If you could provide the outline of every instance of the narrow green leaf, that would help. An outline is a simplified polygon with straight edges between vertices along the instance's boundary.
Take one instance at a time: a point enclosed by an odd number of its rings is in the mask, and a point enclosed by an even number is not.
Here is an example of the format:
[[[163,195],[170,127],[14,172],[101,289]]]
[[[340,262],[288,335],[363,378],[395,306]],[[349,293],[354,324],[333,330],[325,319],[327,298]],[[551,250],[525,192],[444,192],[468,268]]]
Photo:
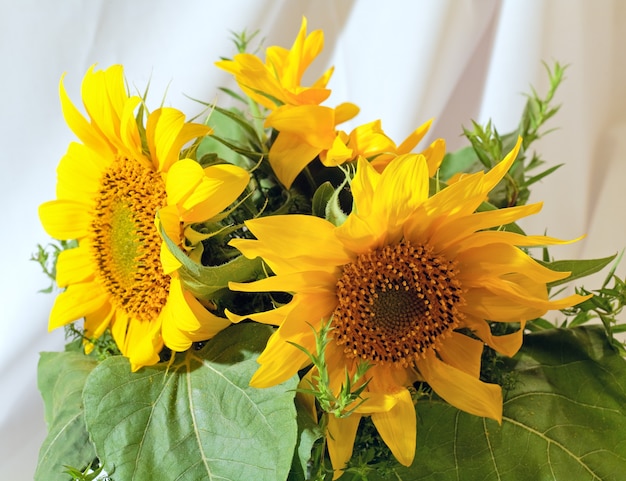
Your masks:
[[[170,365],[158,364],[132,374],[128,361],[122,357],[110,358],[99,365],[88,378],[84,392],[85,418],[99,457],[105,461],[105,470],[119,480],[132,481],[176,480],[271,481],[286,479],[291,466],[297,435],[296,415],[293,397],[297,382],[296,377],[278,386],[261,389],[249,387],[249,380],[258,367],[256,358],[273,329],[253,322],[232,326],[216,336],[203,349],[178,355]]]
[[[38,386],[45,404],[45,417],[49,432],[41,447],[34,479],[38,481],[47,481],[61,479],[66,465],[70,465],[83,468],[93,461],[96,455],[85,426],[82,402],[82,391],[87,377],[97,364],[95,360],[81,353],[69,352],[41,352],[38,367]]]
[[[464,413],[441,401],[420,401],[417,406],[419,420],[416,457],[411,467],[398,469],[388,480],[419,481],[533,481],[541,480],[574,481],[621,481],[626,473],[626,361],[613,351],[602,328],[595,326],[570,329],[555,329],[527,335],[522,351],[516,356],[517,384],[506,396],[502,424]],[[380,477],[370,476],[369,481],[379,481]]]
[[[572,272],[567,278],[547,284],[549,288],[551,288],[568,283],[574,280],[582,278],[600,271],[612,261],[616,256],[616,254],[608,257],[596,259],[572,260],[561,260],[549,262],[545,262],[537,259],[537,262],[557,272]]]

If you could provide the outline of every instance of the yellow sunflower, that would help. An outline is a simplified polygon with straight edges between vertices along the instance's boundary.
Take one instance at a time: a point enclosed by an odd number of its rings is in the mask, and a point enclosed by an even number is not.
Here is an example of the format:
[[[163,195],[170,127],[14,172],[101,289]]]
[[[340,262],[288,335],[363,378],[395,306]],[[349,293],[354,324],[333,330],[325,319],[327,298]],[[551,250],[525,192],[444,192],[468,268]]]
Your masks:
[[[502,396],[500,386],[479,381],[480,364],[484,343],[504,355],[513,356],[521,346],[524,322],[548,311],[574,305],[585,298],[575,295],[550,301],[545,284],[566,277],[567,273],[552,271],[533,260],[520,247],[540,246],[567,242],[544,236],[527,236],[495,229],[541,210],[537,204],[476,213],[487,193],[499,182],[514,162],[520,144],[489,172],[473,174],[429,197],[429,166],[420,153],[395,156],[380,174],[369,162],[361,158],[351,185],[355,208],[339,228],[321,218],[303,215],[279,216],[250,220],[246,224],[256,239],[230,241],[248,258],[262,257],[275,275],[252,283],[231,283],[231,289],[253,292],[286,291],[294,295],[289,303],[270,311],[249,314],[247,318],[279,326],[257,361],[261,364],[251,381],[252,386],[267,387],[284,381],[309,364],[309,358],[291,343],[315,352],[315,337],[310,326],[317,328],[330,319],[333,339],[325,352],[333,391],[338,393],[347,369],[352,377],[360,360],[372,364],[366,376],[371,380],[362,396],[367,400],[347,419],[330,416],[327,437],[330,456],[337,477],[351,456],[359,419],[369,414],[380,435],[400,463],[410,466],[416,449],[416,413],[408,387],[417,381],[426,381],[438,395],[451,404],[469,413],[502,421]],[[487,320],[521,324],[520,329],[508,335],[493,336]]]
[[[331,90],[326,87],[334,69],[329,69],[309,87],[301,85],[304,72],[323,49],[324,36],[322,30],[316,30],[307,35],[307,20],[303,18],[300,30],[291,48],[287,49],[277,46],[267,47],[265,63],[253,54],[241,53],[234,56],[233,60],[224,60],[216,62],[217,66],[234,75],[239,86],[249,98],[271,111],[265,122],[265,128],[275,128],[279,133],[268,154],[269,162],[281,183],[289,188],[298,174],[322,151],[331,148],[336,137],[336,126],[354,117],[360,111],[356,105],[344,102],[335,108],[319,105],[330,96]]]
[[[57,199],[43,204],[39,208],[40,219],[47,233],[58,240],[78,239],[78,247],[60,253],[57,264],[57,284],[66,288],[56,299],[50,315],[49,328],[54,329],[84,317],[86,335],[98,339],[108,327],[122,353],[129,358],[133,370],[158,362],[158,355],[164,344],[174,351],[187,350],[193,342],[209,338],[229,324],[227,320],[211,314],[182,285],[177,272],[180,265],[164,246],[155,222],[157,211],[163,229],[172,240],[181,246],[185,224],[209,220],[229,205],[246,187],[249,177],[247,172],[235,166],[221,165],[204,169],[193,159],[179,159],[181,150],[189,141],[210,133],[210,129],[200,124],[186,123],[182,113],[172,108],[162,108],[149,114],[145,126],[135,118],[140,97],[127,95],[122,66],[113,66],[103,71],[88,70],[82,84],[82,99],[89,118],[84,117],[71,102],[61,82],[60,93],[64,118],[82,143],[72,143],[58,166]]]

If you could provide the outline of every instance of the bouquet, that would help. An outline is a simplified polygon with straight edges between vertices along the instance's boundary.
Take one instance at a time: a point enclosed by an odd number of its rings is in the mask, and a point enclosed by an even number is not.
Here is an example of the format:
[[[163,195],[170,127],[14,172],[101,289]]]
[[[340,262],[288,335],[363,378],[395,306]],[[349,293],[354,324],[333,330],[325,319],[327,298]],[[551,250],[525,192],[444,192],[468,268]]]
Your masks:
[[[291,49],[271,45],[263,58],[248,51],[255,35],[235,35],[236,54],[215,64],[233,75],[241,91],[223,89],[231,106],[207,103],[203,117],[188,122],[182,112],[170,107],[151,108],[145,95],[128,92],[122,66],[88,70],[82,83],[83,114],[60,83],[62,112],[76,137],[58,166],[57,198],[40,206],[41,223],[55,241],[34,255],[60,289],[49,318],[49,329],[66,328],[66,351],[41,353],[38,375],[49,433],[41,449],[35,479],[299,481],[308,480],[618,480],[626,468],[626,350],[614,335],[625,329],[616,319],[626,299],[625,282],[614,274],[615,259],[555,260],[548,248],[575,241],[524,232],[517,222],[540,211],[541,203],[528,203],[531,186],[558,169],[537,170],[544,162],[530,147],[544,133],[543,126],[559,109],[551,104],[565,69],[558,64],[547,68],[551,86],[545,97],[532,90],[517,130],[502,136],[491,123],[463,129],[468,146],[447,154],[443,138],[418,148],[432,123],[428,120],[398,144],[389,137],[377,119],[343,131],[341,125],[359,114],[355,104],[327,105],[332,68],[307,87],[302,76],[323,47],[323,32],[310,32],[304,19]],[[613,263],[604,283],[596,291],[569,284]]]

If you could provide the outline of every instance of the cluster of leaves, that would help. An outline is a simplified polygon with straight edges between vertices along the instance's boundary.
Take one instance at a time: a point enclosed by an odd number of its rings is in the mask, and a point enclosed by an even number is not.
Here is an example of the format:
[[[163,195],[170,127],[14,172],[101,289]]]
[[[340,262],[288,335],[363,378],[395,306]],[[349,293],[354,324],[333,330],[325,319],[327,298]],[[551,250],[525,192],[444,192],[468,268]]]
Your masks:
[[[493,168],[514,146],[518,137],[522,136],[522,145],[518,157],[504,179],[489,193],[489,202],[499,208],[525,204],[529,198],[531,185],[541,180],[558,169],[562,164],[553,166],[535,175],[530,175],[529,172],[545,164],[537,152],[533,152],[529,160],[529,147],[533,143],[551,131],[542,131],[543,125],[558,112],[559,106],[551,105],[555,94],[564,77],[565,68],[557,62],[552,69],[546,65],[550,85],[547,93],[543,98],[531,87],[532,94],[528,95],[528,99],[518,128],[514,131],[501,136],[489,120],[484,126],[474,121],[472,130],[464,128],[463,132],[470,145],[455,152],[447,154],[442,163],[439,175],[440,180],[446,181],[459,172],[469,173]]]

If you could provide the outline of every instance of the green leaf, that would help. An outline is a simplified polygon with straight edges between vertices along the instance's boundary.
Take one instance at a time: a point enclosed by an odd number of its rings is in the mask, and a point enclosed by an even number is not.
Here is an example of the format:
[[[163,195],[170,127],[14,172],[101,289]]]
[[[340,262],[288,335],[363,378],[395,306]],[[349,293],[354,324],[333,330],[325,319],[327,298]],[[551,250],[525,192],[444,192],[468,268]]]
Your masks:
[[[45,404],[45,418],[48,428],[48,434],[41,447],[34,480],[47,481],[61,479],[66,465],[84,467],[93,461],[96,455],[86,430],[83,414],[82,393],[87,376],[97,364],[94,359],[77,352],[42,352],[38,366],[38,386]]]
[[[517,385],[506,395],[502,424],[464,413],[443,402],[435,400],[418,403],[418,432],[416,457],[411,467],[397,469],[394,476],[387,479],[410,481],[533,481],[541,480],[576,481],[621,481],[626,471],[626,361],[612,350],[602,327],[593,326],[568,329],[554,329],[528,335],[520,352],[513,361],[517,374]],[[369,481],[382,479],[373,475]]]
[[[439,179],[445,182],[455,174],[462,172],[467,173],[476,172],[483,169],[483,165],[479,160],[477,155],[472,146],[467,146],[454,152],[446,153],[439,169]]]
[[[554,271],[563,272],[572,272],[567,278],[547,284],[549,288],[568,283],[571,281],[593,274],[601,270],[613,260],[616,256],[616,254],[608,257],[596,259],[572,260],[563,260],[548,262],[538,260],[536,261]]]
[[[205,266],[193,261],[168,236],[161,223],[160,233],[169,250],[182,265],[178,270],[181,280],[188,291],[198,298],[210,300],[217,291],[227,288],[229,282],[242,282],[256,279],[263,273],[261,258],[248,259],[243,256],[239,256],[232,260],[221,265],[213,266]]]
[[[335,189],[329,181],[326,181],[319,186],[315,192],[312,199],[312,214],[318,217],[325,218],[327,206],[333,196]]]
[[[322,431],[302,401],[296,396],[298,435],[297,447],[294,457],[291,470],[289,474],[288,481],[305,481],[310,478],[307,477],[308,465],[312,457],[312,451],[314,443],[323,437]]]
[[[200,143],[197,150],[197,158],[201,159],[205,156],[210,155],[214,155],[230,163],[246,168],[249,164],[248,160],[241,152],[248,150],[259,150],[260,141],[257,136],[253,128],[245,118],[236,111],[231,111],[214,106],[211,106],[213,110],[209,118],[208,123],[214,130],[213,135],[204,137]],[[235,149],[231,148],[236,145]]]
[[[88,378],[84,393],[85,418],[99,457],[105,461],[105,470],[119,480],[134,481],[164,479],[170,480],[271,481],[286,479],[291,465],[297,436],[296,415],[293,398],[297,381],[296,377],[278,386],[261,389],[249,387],[249,380],[258,367],[255,354],[263,348],[272,329],[265,325],[247,323],[232,326],[219,334],[198,351],[191,350],[176,357],[170,365],[158,364],[132,374],[128,361],[123,357],[110,358],[100,364]]]

